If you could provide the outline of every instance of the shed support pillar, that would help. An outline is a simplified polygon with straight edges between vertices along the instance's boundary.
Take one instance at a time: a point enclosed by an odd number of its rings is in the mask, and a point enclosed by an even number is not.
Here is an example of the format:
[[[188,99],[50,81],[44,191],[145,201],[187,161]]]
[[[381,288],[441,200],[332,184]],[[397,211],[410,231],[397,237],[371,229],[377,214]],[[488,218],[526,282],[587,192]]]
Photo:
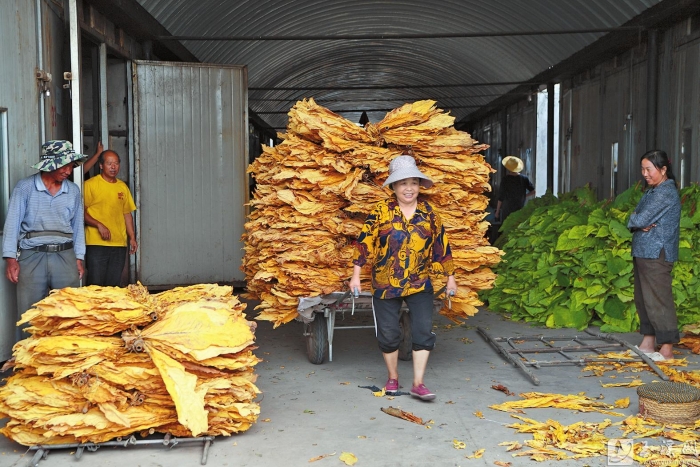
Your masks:
[[[554,193],[554,148],[555,110],[555,92],[554,83],[548,83],[547,86],[547,190]]]
[[[500,156],[501,158],[498,162],[499,167],[502,159],[508,155],[508,126],[507,128],[508,122],[508,107],[506,106],[503,110],[501,121],[501,152]]]
[[[646,150],[648,151],[656,148],[657,138],[657,106],[658,84],[658,32],[655,28],[648,31],[647,64],[647,95],[646,136]]]

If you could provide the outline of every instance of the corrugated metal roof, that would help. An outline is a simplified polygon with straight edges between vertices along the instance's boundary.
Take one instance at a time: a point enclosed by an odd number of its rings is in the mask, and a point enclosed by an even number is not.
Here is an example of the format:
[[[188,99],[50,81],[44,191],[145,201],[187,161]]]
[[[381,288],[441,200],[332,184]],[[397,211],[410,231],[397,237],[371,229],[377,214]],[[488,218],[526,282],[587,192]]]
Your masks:
[[[661,0],[415,0],[393,1],[361,0],[237,0],[137,0],[140,4],[174,36],[211,36],[260,37],[268,40],[182,40],[183,44],[201,61],[249,66],[249,106],[274,128],[284,128],[287,120],[286,112],[299,99],[308,97],[356,122],[364,109],[372,122],[381,119],[388,109],[420,99],[436,99],[440,108],[449,109],[459,122],[477,108],[511,89],[516,85],[474,85],[481,83],[504,83],[525,82],[595,41],[604,32],[495,37],[379,38],[325,40],[269,40],[273,38],[321,36],[440,35],[474,33],[496,33],[520,31],[577,31],[618,27]]]

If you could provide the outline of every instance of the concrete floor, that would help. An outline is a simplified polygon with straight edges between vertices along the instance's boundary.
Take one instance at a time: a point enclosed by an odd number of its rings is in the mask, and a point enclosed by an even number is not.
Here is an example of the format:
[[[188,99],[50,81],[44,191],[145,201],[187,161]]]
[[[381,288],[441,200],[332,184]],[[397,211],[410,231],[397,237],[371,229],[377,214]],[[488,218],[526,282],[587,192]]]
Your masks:
[[[538,387],[520,370],[505,360],[476,332],[476,325],[485,328],[493,336],[572,336],[584,334],[573,330],[550,330],[505,320],[501,315],[482,310],[465,325],[455,326],[437,315],[434,323],[439,342],[430,357],[425,383],[438,394],[434,402],[423,402],[408,396],[398,396],[393,399],[374,397],[370,391],[357,387],[368,385],[384,386],[386,372],[372,329],[335,331],[333,362],[315,365],[308,361],[301,323],[293,322],[275,329],[267,322],[260,322],[256,334],[259,347],[256,354],[265,360],[258,365],[261,413],[258,422],[247,432],[230,437],[217,437],[208,454],[207,466],[340,466],[339,455],[351,451],[358,459],[356,466],[493,466],[496,460],[512,462],[512,466],[535,465],[526,457],[513,458],[498,442],[531,440],[531,435],[517,433],[504,425],[517,421],[504,412],[488,409],[490,405],[518,399],[490,388],[495,384],[502,384],[515,394],[532,391],[573,394],[584,391],[591,397],[604,396],[607,404],[626,396],[630,398],[630,408],[617,410],[627,415],[638,412],[636,388],[602,388],[600,382],[619,382],[625,380],[594,377],[584,374],[578,366],[532,369],[541,382]],[[203,448],[198,444],[183,444],[172,448],[157,446],[102,447],[96,452],[87,452],[78,461],[73,450],[54,450],[39,465],[55,466],[96,465],[103,467],[200,466]],[[551,418],[565,424],[581,421],[597,422],[612,417],[598,413],[580,413],[557,409],[527,409],[524,416],[541,421]],[[24,447],[0,437],[0,466],[27,466],[33,454]],[[380,408],[398,407],[432,423],[429,428],[387,415]],[[536,465],[577,466],[606,466],[607,458],[599,457],[575,461],[542,462]],[[411,362],[400,362],[400,382],[406,392],[410,389],[412,371]],[[368,313],[338,321],[338,325],[372,323]],[[635,334],[616,335],[635,345],[640,338]],[[659,379],[651,372],[635,373],[647,382]],[[465,458],[481,447],[487,449],[481,459]],[[688,370],[699,368],[697,355],[690,355]],[[453,448],[453,439],[466,443],[466,450]],[[332,453],[336,454],[309,464],[311,458]],[[538,355],[539,360],[552,360],[557,357]],[[478,410],[484,413],[483,420],[474,415]],[[606,432],[613,437],[616,429]]]

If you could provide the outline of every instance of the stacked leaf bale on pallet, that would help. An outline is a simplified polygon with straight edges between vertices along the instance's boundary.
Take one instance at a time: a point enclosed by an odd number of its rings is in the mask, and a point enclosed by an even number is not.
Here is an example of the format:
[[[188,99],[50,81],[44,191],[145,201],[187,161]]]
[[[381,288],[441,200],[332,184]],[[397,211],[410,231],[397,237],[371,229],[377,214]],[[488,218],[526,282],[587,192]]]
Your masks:
[[[20,323],[30,323],[30,337],[17,343],[13,349],[14,373],[0,390],[0,417],[10,417],[1,433],[18,443],[29,446],[42,444],[99,443],[134,434],[168,433],[178,437],[228,435],[247,430],[258,418],[256,376],[252,368],[260,361],[253,353],[255,322],[247,321],[243,312],[246,306],[233,296],[231,287],[202,284],[179,288],[152,295],[141,284],[123,288],[94,286],[56,290],[25,313]]]
[[[494,171],[479,152],[488,147],[476,143],[468,134],[453,128],[454,117],[437,108],[434,101],[421,101],[405,105],[390,112],[380,122],[360,127],[310,100],[299,101],[290,111],[287,132],[279,136],[285,141],[274,147],[263,147],[263,154],[250,165],[249,171],[257,181],[244,237],[245,251],[242,268],[246,275],[249,297],[261,300],[258,319],[273,321],[276,327],[296,318],[299,299],[347,290],[346,282],[352,274],[352,244],[360,232],[366,216],[379,201],[390,197],[391,191],[381,186],[388,175],[389,162],[398,155],[409,153],[415,157],[421,170],[435,182],[432,188],[424,191],[441,215],[451,243],[459,291],[452,301],[451,310],[446,305],[440,312],[455,321],[474,315],[481,304],[476,291],[492,287],[495,276],[489,267],[500,261],[501,251],[489,245],[485,235],[489,224],[483,220],[488,202],[489,176]],[[437,291],[445,284],[445,277],[435,268],[433,282]],[[370,263],[362,271],[363,288],[369,291]]]
[[[553,328],[568,327],[582,329],[592,324],[601,327],[602,332],[632,332],[638,329],[639,323],[634,302],[633,269],[631,250],[632,233],[626,227],[629,217],[642,196],[641,184],[637,184],[619,195],[612,201],[598,201],[595,192],[586,186],[557,197],[548,194],[529,203],[521,210],[508,217],[505,234],[495,243],[505,251],[504,261],[494,268],[498,275],[494,288],[480,292],[480,298],[488,301],[490,310],[507,313],[514,319],[537,323]],[[679,325],[700,324],[700,251],[696,246],[700,241],[700,186],[693,184],[680,190],[681,206],[679,257],[673,268],[673,289]]]

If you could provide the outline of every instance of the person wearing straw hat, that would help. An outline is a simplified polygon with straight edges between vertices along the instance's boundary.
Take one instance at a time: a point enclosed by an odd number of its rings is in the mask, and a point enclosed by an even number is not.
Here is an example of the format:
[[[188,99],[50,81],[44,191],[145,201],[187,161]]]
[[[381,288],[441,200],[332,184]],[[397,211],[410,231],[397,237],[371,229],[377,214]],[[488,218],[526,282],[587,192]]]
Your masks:
[[[366,220],[355,244],[353,274],[349,283],[350,291],[361,292],[360,274],[362,266],[372,257],[372,301],[377,338],[388,372],[388,380],[384,388],[389,395],[399,391],[398,356],[401,337],[399,322],[400,309],[404,300],[408,307],[412,330],[413,383],[410,394],[424,401],[434,400],[435,394],[424,385],[424,376],[430,352],[434,348],[436,337],[432,330],[433,297],[434,293],[429,274],[433,263],[439,263],[447,277],[446,292],[453,295],[457,292],[451,249],[440,217],[431,204],[419,194],[421,188],[430,188],[434,183],[418,169],[414,158],[409,155],[400,155],[390,162],[389,176],[383,184],[393,190],[394,196],[378,203]]]
[[[43,143],[39,162],[31,167],[40,171],[18,182],[12,193],[4,226],[2,250],[6,265],[6,278],[16,284],[18,318],[35,303],[46,297],[51,289],[79,286],[84,271],[83,264],[85,245],[82,196],[79,187],[68,179],[74,168],[82,163],[87,156],[75,153],[69,141],[56,140]],[[17,340],[23,339],[22,329],[17,328]]]
[[[524,169],[524,163],[520,158],[513,156],[507,156],[502,160],[502,164],[507,171],[506,175],[501,180],[499,196],[497,206],[495,213],[495,217],[503,223],[509,214],[522,208],[525,203],[526,196],[534,196],[535,192],[535,188],[529,178],[519,173]]]

